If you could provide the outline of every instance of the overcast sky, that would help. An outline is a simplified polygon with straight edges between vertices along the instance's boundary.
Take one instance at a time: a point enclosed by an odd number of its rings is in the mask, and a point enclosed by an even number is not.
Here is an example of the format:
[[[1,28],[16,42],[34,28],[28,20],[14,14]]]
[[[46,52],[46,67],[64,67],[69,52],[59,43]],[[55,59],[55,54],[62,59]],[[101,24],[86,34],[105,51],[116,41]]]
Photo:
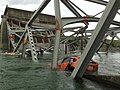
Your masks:
[[[10,7],[22,9],[29,10],[33,11],[33,10],[37,9],[37,8],[40,4],[42,0],[0,0],[1,1],[0,6],[0,15],[2,15],[5,9],[6,5],[8,5]]]
[[[9,7],[17,8],[21,9],[35,11],[33,10],[37,9],[43,0],[1,0],[0,7],[0,15],[2,15],[5,9],[5,8],[7,4]],[[81,9],[85,11],[86,11],[87,14],[93,15],[99,12],[100,11],[104,10],[104,6],[95,4],[93,3],[82,0],[72,0],[70,1],[74,1],[74,2],[78,7],[79,5]],[[54,14],[54,8],[53,1],[55,0],[51,0],[51,1],[48,6],[47,6],[43,12],[44,13],[50,14]],[[64,17],[69,16],[74,16],[62,3],[61,6],[62,16],[66,16]],[[67,15],[66,13],[67,11]]]
[[[10,7],[21,9],[33,11],[39,7],[39,5],[44,1],[42,0],[1,0],[0,7],[0,14],[1,16],[4,12],[6,5],[8,5]],[[101,5],[100,5],[86,1],[82,0],[70,0],[73,2],[88,14],[90,15],[94,15],[98,13],[99,13],[99,12],[104,10],[105,6]],[[51,0],[51,1],[43,11],[42,13],[44,13],[54,15],[54,6],[53,1],[55,0]],[[72,12],[70,12],[61,2],[61,16],[63,17],[67,17],[72,16],[70,17],[74,16]],[[90,26],[90,27],[94,25],[95,24],[91,25]],[[79,14],[83,15],[82,13]]]
[[[1,1],[0,6],[0,15],[4,15],[3,14],[5,10],[6,5],[8,5],[8,7],[16,8],[20,9],[33,11],[37,9],[43,1],[44,0],[0,0]],[[70,0],[73,2],[78,6],[89,15],[93,16],[94,15],[104,10],[105,8],[105,6],[97,4],[83,0]],[[53,1],[55,0],[51,0],[51,1],[43,11],[42,13],[44,13],[54,15],[54,6]],[[70,17],[74,16],[72,12],[70,12],[61,2],[61,16],[63,17],[67,17],[72,16]],[[120,15],[117,14],[117,18],[116,16],[115,20],[120,20]],[[84,14],[80,13],[82,16],[86,16]],[[102,14],[101,12],[101,14],[96,17],[100,17]],[[106,0],[104,1],[108,1],[110,0]],[[1,18],[0,21],[1,23]]]

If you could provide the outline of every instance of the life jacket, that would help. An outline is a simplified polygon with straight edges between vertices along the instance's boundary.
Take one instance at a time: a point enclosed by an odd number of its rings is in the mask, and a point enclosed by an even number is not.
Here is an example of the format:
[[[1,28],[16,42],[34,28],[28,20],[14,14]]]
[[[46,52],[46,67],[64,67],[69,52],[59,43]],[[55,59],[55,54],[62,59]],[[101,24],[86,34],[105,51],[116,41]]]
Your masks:
[[[63,71],[64,71],[68,64],[68,62],[65,62],[61,64],[58,64],[58,68]]]

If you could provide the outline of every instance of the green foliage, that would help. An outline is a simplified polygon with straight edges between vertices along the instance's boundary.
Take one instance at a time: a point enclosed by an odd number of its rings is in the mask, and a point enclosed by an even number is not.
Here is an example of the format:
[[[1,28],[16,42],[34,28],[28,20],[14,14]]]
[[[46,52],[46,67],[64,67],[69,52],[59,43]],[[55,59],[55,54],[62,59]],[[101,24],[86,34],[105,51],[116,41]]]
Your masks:
[[[114,40],[111,45],[114,47],[120,47],[120,40]]]
[[[120,40],[115,40],[111,43],[110,47],[109,47],[109,44],[110,44],[111,40],[106,40],[106,42],[107,44],[103,44],[103,46],[101,47],[100,51],[107,51],[108,48],[110,51],[117,51],[117,50],[120,50]],[[109,47],[109,48],[108,47]]]
[[[111,44],[112,47],[120,47],[120,40],[114,40]],[[106,40],[106,43],[109,44],[110,44],[111,40]]]

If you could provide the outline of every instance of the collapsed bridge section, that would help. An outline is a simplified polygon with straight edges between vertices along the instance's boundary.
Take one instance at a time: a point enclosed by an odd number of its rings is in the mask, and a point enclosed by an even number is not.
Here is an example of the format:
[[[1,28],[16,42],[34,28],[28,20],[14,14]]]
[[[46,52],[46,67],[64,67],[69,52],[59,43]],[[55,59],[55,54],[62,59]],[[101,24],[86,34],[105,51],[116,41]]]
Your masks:
[[[73,3],[69,0],[54,0],[54,2],[55,16],[41,14],[42,11],[47,5],[51,0],[43,0],[43,2],[37,10],[33,12],[6,7],[5,13],[2,17],[2,22],[1,26],[2,34],[2,43],[4,50],[8,50],[13,52],[17,52],[21,50],[21,51],[23,55],[24,56],[26,48],[30,48],[32,55],[32,60],[36,62],[38,62],[37,58],[36,49],[37,46],[44,47],[46,47],[46,43],[47,43],[49,48],[53,48],[54,46],[53,58],[53,68],[57,68],[57,63],[59,47],[60,43],[68,42],[69,39],[66,38],[62,39],[61,36],[65,37],[64,32],[68,31],[72,31],[75,33],[70,36],[70,37],[79,39],[75,41],[80,41],[81,39],[81,46],[84,46],[84,50],[81,56],[81,60],[78,65],[75,69],[72,74],[73,79],[77,76],[82,76],[91,58],[96,51],[100,48],[102,44],[101,43],[102,40],[107,37],[107,35],[111,34],[112,38],[117,37],[119,40],[119,37],[115,34],[120,32],[119,28],[120,24],[120,22],[112,20],[114,18],[116,13],[118,13],[118,9],[120,8],[120,1],[118,0],[110,0],[109,3],[103,4],[102,5],[107,5],[100,19],[95,16],[97,15],[91,16],[87,14]],[[60,5],[60,1],[77,17],[69,17],[61,18]],[[75,27],[74,29],[68,28],[64,28],[64,26],[74,23],[82,23],[85,25],[83,26]],[[88,26],[89,26],[89,22],[98,22],[97,26],[96,26],[95,30],[87,30]],[[82,45],[83,39],[85,40],[87,45],[86,46]],[[81,15],[76,9],[76,8],[80,10],[85,16]],[[108,27],[112,24],[118,26],[116,27],[110,28]],[[97,0],[100,5],[102,1]],[[88,31],[92,35],[87,35]],[[95,0],[86,0],[89,1],[94,1],[95,3]],[[53,46],[49,45],[50,42]],[[77,29],[77,31],[74,30]],[[54,43],[51,42],[54,41]]]

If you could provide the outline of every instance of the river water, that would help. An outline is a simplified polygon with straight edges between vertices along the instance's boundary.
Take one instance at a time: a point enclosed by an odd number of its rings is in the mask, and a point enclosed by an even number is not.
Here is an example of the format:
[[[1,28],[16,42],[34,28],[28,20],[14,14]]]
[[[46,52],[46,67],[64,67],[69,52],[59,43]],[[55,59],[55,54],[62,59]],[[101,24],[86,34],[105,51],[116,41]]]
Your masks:
[[[2,56],[1,54],[0,59],[0,90],[120,90],[108,85],[107,86],[105,85],[99,84],[95,82],[83,78],[83,80],[73,80],[68,76],[66,72],[59,71],[55,71],[50,69],[49,64],[50,63],[52,59],[52,55],[44,55],[39,59],[39,63],[34,63],[32,60],[28,59],[23,59],[13,56]],[[99,67],[98,74],[113,75],[120,75],[120,53],[118,52],[114,52],[116,53],[108,53],[107,57],[106,55],[101,53],[99,58],[97,54],[96,56],[97,58],[99,63]]]

